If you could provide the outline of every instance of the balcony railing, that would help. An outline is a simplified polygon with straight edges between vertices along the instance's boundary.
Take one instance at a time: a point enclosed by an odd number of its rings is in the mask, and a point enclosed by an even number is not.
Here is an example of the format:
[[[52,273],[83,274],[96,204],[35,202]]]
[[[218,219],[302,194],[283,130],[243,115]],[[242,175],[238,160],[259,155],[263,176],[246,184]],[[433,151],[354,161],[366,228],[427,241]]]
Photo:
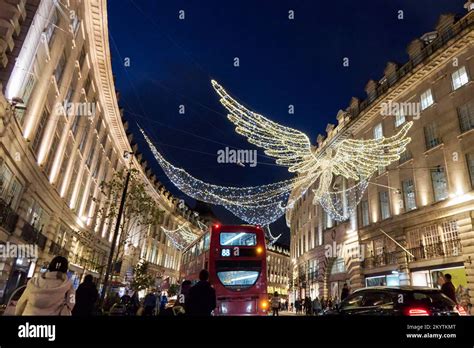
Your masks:
[[[47,241],[47,237],[42,234],[41,231],[38,230],[28,223],[25,222],[24,226],[23,227],[21,236],[27,243],[31,243],[35,244],[42,250],[44,250]]]
[[[14,231],[19,217],[10,207],[4,200],[0,199],[0,226],[7,230],[12,235]]]
[[[370,257],[365,258],[362,263],[362,266],[367,269],[381,267],[389,265],[393,265],[397,264],[398,260],[397,261],[398,255],[398,251],[393,251],[395,252],[384,252],[378,255],[373,255]]]
[[[409,256],[409,261],[417,261],[426,259],[430,259],[438,257],[443,257],[456,256],[461,255],[462,249],[461,243],[460,239],[452,239],[454,240],[443,241],[445,242],[440,241],[436,243],[425,245],[422,244],[418,247],[408,249],[415,256],[413,257]]]

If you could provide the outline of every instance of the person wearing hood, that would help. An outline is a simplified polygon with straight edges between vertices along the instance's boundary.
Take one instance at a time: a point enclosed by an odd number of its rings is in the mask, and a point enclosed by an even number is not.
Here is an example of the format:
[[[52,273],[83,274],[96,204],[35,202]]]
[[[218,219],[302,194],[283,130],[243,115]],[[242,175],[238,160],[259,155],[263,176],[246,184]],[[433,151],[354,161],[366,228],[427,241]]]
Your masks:
[[[76,303],[72,311],[72,316],[92,316],[94,312],[95,306],[98,299],[98,292],[95,284],[94,284],[92,275],[86,275],[82,284],[80,284],[76,292]]]
[[[19,300],[16,306],[15,315],[20,316],[70,316],[75,303],[75,292],[72,283],[67,279],[68,262],[66,258],[57,255],[49,264],[47,272],[37,275],[30,280],[27,285],[25,290]]]

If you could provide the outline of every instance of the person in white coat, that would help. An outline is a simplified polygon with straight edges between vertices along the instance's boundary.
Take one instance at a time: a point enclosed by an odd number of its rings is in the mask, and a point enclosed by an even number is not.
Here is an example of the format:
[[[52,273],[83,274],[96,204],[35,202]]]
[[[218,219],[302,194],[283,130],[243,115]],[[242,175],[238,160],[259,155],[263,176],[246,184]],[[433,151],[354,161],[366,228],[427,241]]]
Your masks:
[[[27,285],[25,290],[19,300],[16,306],[15,315],[20,316],[70,316],[75,303],[75,291],[71,282],[67,277],[68,263],[67,259],[60,256],[56,256],[49,265],[47,272],[37,275],[30,280]]]

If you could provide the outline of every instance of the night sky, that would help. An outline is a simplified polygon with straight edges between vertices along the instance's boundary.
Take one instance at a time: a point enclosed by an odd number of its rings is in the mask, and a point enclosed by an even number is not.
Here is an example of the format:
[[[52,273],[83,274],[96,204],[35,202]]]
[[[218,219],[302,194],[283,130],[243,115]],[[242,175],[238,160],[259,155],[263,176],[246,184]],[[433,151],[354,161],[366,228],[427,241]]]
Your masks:
[[[228,92],[245,105],[277,122],[305,132],[315,144],[318,133],[324,134],[327,123],[336,123],[337,110],[346,108],[352,96],[365,99],[364,87],[369,79],[380,80],[387,61],[403,63],[407,60],[406,47],[411,40],[433,30],[441,13],[465,13],[463,0],[392,0],[338,1],[292,0],[187,1],[173,0],[108,0],[110,41],[114,73],[122,107],[140,148],[157,176],[174,195],[185,200],[193,207],[194,202],[176,189],[160,169],[137,130],[134,122],[139,122],[153,139],[158,148],[170,162],[184,168],[195,177],[217,185],[244,186],[265,184],[292,177],[289,172],[259,151],[258,166],[253,167],[217,163],[217,152],[227,146],[242,149],[255,149],[241,136],[236,134],[210,83],[215,78]],[[282,242],[289,243],[289,230],[283,218],[272,225],[272,233],[283,233]],[[213,207],[214,211],[223,223],[240,223],[238,219],[221,207]],[[294,20],[288,20],[288,10],[294,10]],[[234,67],[234,57],[239,57],[240,67]],[[344,57],[349,58],[349,67],[342,66]],[[179,113],[179,105],[185,105],[185,115]],[[294,114],[288,114],[288,105],[294,105]],[[180,9],[184,11],[185,20],[178,19]],[[399,10],[403,11],[403,20],[398,19]],[[128,58],[130,67],[123,64]]]

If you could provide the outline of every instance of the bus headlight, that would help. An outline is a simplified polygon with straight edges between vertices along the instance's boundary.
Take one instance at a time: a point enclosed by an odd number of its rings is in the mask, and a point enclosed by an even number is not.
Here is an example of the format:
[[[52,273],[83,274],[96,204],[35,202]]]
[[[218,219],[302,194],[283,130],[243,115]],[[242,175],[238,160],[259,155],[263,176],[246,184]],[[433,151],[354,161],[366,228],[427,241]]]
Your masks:
[[[256,254],[261,254],[263,252],[263,248],[261,247],[257,247],[256,252],[258,253]]]
[[[263,311],[266,311],[268,308],[269,304],[267,300],[262,300],[260,306]]]

